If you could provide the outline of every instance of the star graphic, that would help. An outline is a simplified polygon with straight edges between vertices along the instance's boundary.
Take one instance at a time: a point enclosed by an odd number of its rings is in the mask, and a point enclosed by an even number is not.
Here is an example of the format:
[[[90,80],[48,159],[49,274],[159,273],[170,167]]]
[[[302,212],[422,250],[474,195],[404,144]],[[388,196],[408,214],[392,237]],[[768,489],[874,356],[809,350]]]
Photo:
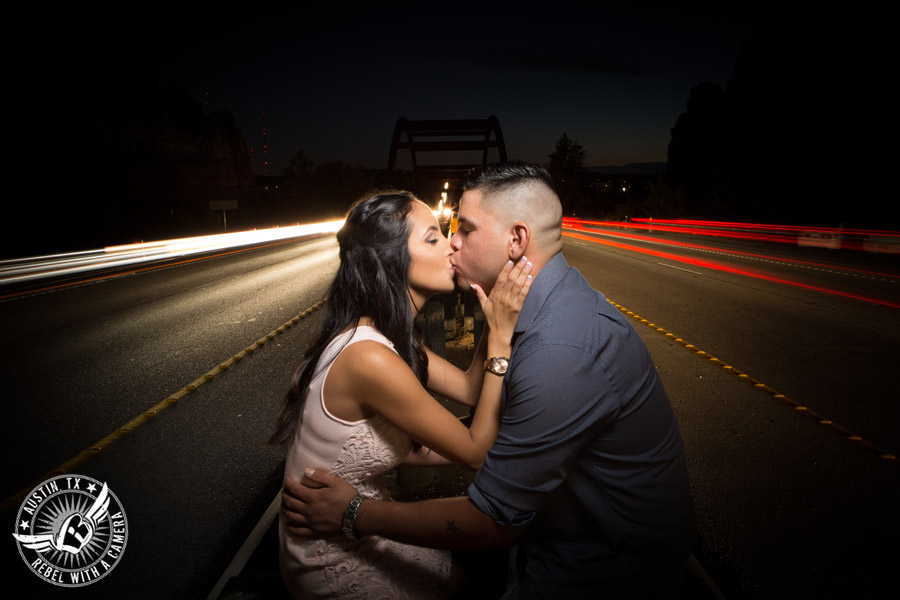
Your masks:
[[[23,520],[20,524],[20,528],[24,529],[28,529],[29,528],[29,524],[28,522]]]
[[[87,488],[89,492],[93,493],[96,489],[96,485],[93,483],[91,483]]]

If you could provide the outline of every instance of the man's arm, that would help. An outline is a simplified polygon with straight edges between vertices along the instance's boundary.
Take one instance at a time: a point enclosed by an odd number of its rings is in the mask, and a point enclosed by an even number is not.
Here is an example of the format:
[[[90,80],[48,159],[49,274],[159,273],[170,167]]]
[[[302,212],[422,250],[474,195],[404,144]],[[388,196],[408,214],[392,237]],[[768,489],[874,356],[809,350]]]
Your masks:
[[[510,545],[515,540],[479,509],[466,497],[455,497],[412,502],[381,501],[366,499],[359,507],[356,528],[359,535],[373,534],[416,545],[456,550],[488,549]],[[285,479],[281,510],[287,524],[288,531],[297,535],[321,537],[341,535],[342,514],[357,491],[340,478],[322,471],[307,470],[302,484],[290,479]]]

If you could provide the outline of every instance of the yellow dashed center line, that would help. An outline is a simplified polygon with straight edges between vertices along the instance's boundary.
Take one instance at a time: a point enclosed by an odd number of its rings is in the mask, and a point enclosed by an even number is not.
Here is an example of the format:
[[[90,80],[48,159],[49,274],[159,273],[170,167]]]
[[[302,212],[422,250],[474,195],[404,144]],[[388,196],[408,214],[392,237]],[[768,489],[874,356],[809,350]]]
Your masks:
[[[0,513],[19,506],[29,492],[40,483],[52,477],[72,472],[102,451],[108,448],[115,442],[134,431],[139,427],[207,382],[259,348],[264,344],[311,314],[327,301],[322,299],[230,358],[210,370],[157,404],[68,460],[5,500],[0,507]]]
[[[878,455],[883,459],[900,465],[896,455],[890,453],[869,442],[793,400],[718,359],[651,322],[637,315],[609,299],[607,300],[621,312],[635,320],[648,326],[698,356],[705,359],[753,386],[755,388],[769,395],[777,401],[799,413],[815,421],[820,425],[840,435],[857,446]]]

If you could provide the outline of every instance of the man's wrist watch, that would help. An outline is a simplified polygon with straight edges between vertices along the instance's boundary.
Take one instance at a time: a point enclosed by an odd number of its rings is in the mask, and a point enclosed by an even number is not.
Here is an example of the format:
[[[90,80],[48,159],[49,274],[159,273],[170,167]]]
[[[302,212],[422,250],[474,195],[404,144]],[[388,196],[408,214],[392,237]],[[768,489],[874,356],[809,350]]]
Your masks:
[[[484,366],[484,370],[498,376],[503,377],[508,370],[509,362],[509,357],[497,356],[486,359]]]
[[[364,498],[357,494],[357,495],[352,498],[342,517],[342,523],[341,528],[343,533],[349,538],[354,541],[359,539],[356,528],[356,523],[358,514],[358,510]]]

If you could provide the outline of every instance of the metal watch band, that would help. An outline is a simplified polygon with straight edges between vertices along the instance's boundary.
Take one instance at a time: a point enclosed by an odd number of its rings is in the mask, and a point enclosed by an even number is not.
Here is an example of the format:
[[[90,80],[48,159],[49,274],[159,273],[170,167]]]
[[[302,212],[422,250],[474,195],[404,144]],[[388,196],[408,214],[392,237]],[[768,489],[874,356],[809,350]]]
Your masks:
[[[356,529],[357,512],[364,498],[358,494],[352,498],[347,508],[343,514],[341,529],[346,536],[352,540],[358,540],[359,538]]]

